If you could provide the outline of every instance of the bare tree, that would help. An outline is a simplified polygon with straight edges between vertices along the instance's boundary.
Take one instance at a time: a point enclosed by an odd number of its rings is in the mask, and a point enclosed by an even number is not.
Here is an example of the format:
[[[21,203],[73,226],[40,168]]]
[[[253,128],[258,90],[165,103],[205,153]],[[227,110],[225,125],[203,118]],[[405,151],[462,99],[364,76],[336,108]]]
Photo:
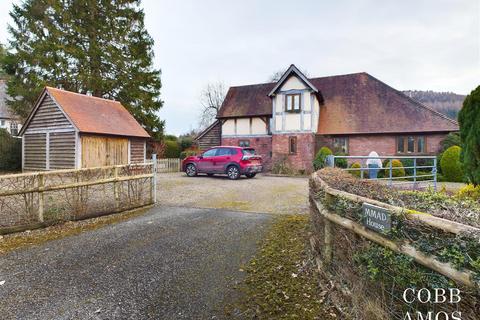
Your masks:
[[[220,108],[225,98],[226,94],[226,88],[223,82],[218,81],[220,82],[210,83],[205,86],[200,95],[200,103],[202,108],[200,118],[200,127],[204,128],[211,124],[215,119]]]

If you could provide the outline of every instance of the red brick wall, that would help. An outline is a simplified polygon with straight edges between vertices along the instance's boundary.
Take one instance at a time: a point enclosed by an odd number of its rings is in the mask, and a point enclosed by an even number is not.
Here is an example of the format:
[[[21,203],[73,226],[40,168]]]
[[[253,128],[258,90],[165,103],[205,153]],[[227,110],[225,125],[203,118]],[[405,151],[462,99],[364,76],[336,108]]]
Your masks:
[[[271,170],[271,162],[272,140],[272,136],[266,136],[264,137],[246,137],[242,138],[232,137],[222,137],[221,144],[225,146],[238,146],[240,140],[248,140],[250,143],[250,147],[254,148],[257,154],[261,155],[262,157],[265,170]]]
[[[315,135],[310,133],[306,134],[276,134],[272,136],[272,164],[285,158],[288,165],[293,169],[297,171],[299,170],[303,170],[308,173],[313,169],[312,165],[315,149]],[[289,137],[293,136],[297,137],[297,154],[289,154]]]
[[[390,156],[396,154],[396,136],[376,136],[350,136],[348,140],[348,147],[349,155],[354,156],[367,156],[371,151],[375,151],[381,156]]]
[[[396,155],[396,141],[397,135],[357,135],[353,136],[349,136],[349,155],[354,156],[367,156],[371,151],[375,151],[382,156],[387,156]],[[432,154],[437,154],[440,147],[441,140],[446,137],[447,134],[425,134],[426,140],[427,153]],[[326,143],[328,142],[328,138],[320,138],[322,139],[317,138],[317,142]],[[320,144],[317,149],[322,146]]]
[[[438,154],[440,147],[440,142],[448,135],[446,134],[434,134],[430,135],[427,135],[426,138],[427,151],[430,153]]]
[[[272,164],[285,158],[288,165],[295,170],[305,170],[307,173],[312,171],[312,164],[315,153],[322,145],[319,145],[329,141],[332,137],[324,136],[316,136],[313,134],[275,134],[275,135],[263,137],[222,137],[221,144],[223,145],[238,146],[240,140],[246,140],[250,141],[250,146],[256,149],[256,152],[262,156],[265,168],[267,171],[271,170]],[[372,151],[376,151],[380,156],[387,156],[396,155],[396,135],[356,135],[349,137],[349,155],[366,156]],[[438,153],[440,142],[447,134],[431,134],[426,136],[427,153],[434,154]],[[297,154],[289,154],[289,137],[297,136]]]

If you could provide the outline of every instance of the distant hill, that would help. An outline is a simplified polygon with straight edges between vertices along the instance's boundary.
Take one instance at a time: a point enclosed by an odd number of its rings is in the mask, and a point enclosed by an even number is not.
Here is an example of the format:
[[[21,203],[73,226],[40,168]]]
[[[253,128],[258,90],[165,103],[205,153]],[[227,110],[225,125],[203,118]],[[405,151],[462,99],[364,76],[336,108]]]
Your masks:
[[[462,106],[464,100],[466,96],[457,94],[450,92],[419,91],[417,90],[407,90],[402,92],[406,94],[406,95],[437,111],[438,111],[453,119],[457,119],[458,113]]]

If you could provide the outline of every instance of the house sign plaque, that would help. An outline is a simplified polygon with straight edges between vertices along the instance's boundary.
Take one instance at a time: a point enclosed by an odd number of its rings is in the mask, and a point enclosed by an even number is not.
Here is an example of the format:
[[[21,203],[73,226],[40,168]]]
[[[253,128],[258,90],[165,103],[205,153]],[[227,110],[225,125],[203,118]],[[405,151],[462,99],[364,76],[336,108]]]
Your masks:
[[[385,233],[391,231],[391,214],[387,209],[366,203],[362,203],[362,214],[363,218],[362,221],[365,226],[370,229],[381,233]]]

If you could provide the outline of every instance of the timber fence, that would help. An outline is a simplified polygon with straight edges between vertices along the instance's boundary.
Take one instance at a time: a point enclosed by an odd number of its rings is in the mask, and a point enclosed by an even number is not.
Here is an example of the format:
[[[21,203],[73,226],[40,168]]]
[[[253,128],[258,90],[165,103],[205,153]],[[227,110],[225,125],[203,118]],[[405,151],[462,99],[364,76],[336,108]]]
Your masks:
[[[157,159],[157,172],[160,173],[172,173],[179,172],[182,170],[181,166],[181,162],[182,160],[178,158],[164,158],[162,159]]]
[[[310,199],[313,233],[311,240],[320,274],[328,284],[326,289],[330,292],[330,298],[345,314],[349,319],[477,319],[480,314],[479,268],[480,258],[480,229],[472,226],[434,216],[429,214],[411,210],[332,188],[317,171],[310,178]],[[379,232],[365,226],[364,203],[375,206],[391,215],[391,230],[387,232]],[[444,290],[448,293],[451,288],[460,290],[461,301],[457,303],[434,303],[433,296],[435,290]],[[372,182],[364,182],[356,187],[364,189]],[[420,299],[413,295],[422,289]],[[403,298],[407,289],[408,302]],[[427,300],[429,293],[433,298]]]
[[[122,165],[72,170],[61,170],[42,172],[16,174],[0,176],[0,233],[13,232],[53,224],[61,221],[76,220],[138,208],[153,204],[156,200],[156,183],[155,164],[148,164]]]

